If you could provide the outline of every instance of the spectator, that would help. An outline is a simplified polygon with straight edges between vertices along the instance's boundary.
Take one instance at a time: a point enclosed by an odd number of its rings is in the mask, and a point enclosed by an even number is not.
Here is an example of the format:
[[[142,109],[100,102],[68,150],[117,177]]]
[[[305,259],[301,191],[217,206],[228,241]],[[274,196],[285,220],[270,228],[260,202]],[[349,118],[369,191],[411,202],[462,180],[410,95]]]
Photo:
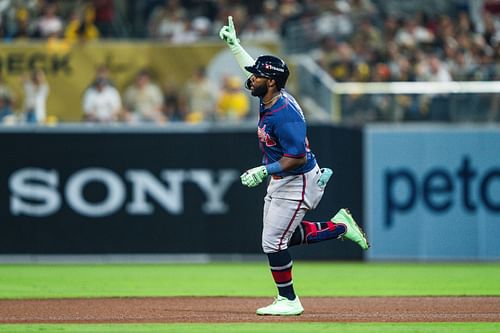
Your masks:
[[[483,34],[482,34],[489,45],[494,45],[496,39],[498,42],[498,38],[500,34],[500,19],[496,18],[495,17],[495,16],[488,12],[485,12],[483,16],[484,20],[484,30]]]
[[[176,34],[185,29],[185,24],[184,19],[186,15],[185,10],[180,5],[178,1],[165,1],[165,3],[161,6],[156,7],[150,17],[148,22],[149,36],[160,39],[169,40]]]
[[[121,109],[122,105],[120,95],[116,88],[110,85],[106,79],[101,78],[97,78],[92,86],[85,91],[82,103],[84,115],[84,120],[90,122],[105,123],[109,123],[117,121],[120,119]]]
[[[209,37],[212,29],[211,21],[206,17],[204,16],[198,16],[193,19],[191,23],[192,29],[196,32],[198,39]]]
[[[250,18],[248,24],[244,27],[240,36],[242,40],[271,41],[278,41],[280,36],[279,35],[282,17],[276,15],[276,11],[278,10],[278,4],[276,0],[264,0],[262,6],[262,13]]]
[[[114,87],[116,86],[110,76],[110,72],[109,67],[105,64],[99,64],[96,70],[96,78],[94,79],[102,79],[106,81],[108,85],[110,85]]]
[[[376,17],[377,13],[377,9],[375,5],[373,4],[371,0],[350,0],[349,2],[351,10],[353,17],[353,19],[357,21],[361,19],[365,19],[368,17]]]
[[[287,18],[292,17],[298,15],[303,12],[303,9],[300,3],[296,0],[281,0],[279,6],[278,11],[279,15]],[[237,23],[240,20],[236,20]]]
[[[237,121],[241,121],[248,115],[250,107],[248,96],[242,91],[241,80],[239,77],[231,76],[226,76],[223,83],[222,92],[217,102],[217,115],[219,120]]]
[[[12,122],[14,114],[12,107],[13,101],[13,95],[10,88],[6,85],[0,72],[0,123],[7,123]]]
[[[33,23],[31,19],[30,12],[25,8],[21,8],[12,11],[15,12],[14,16],[13,21],[10,25],[8,32],[9,36],[18,40],[23,39],[29,38],[35,34],[36,27],[34,23]]]
[[[151,28],[151,35],[152,37],[164,40],[171,40],[174,35],[178,34],[185,29],[185,23],[183,18],[184,17],[177,13],[162,12],[161,17],[157,18],[158,22],[152,23]]]
[[[0,124],[7,124],[12,123],[14,118],[14,114],[11,107],[10,101],[6,98],[2,96],[0,96]]]
[[[391,78],[392,81],[416,81],[414,69],[409,59],[405,56],[400,56],[402,57],[397,58],[392,68],[390,68]]]
[[[115,9],[113,0],[93,0],[93,5],[95,9],[95,24],[100,33],[101,36],[105,38],[116,37],[114,31],[113,22]]]
[[[57,14],[57,7],[55,3],[48,3],[43,10],[44,14],[39,18],[37,25],[37,29],[36,34],[38,37],[47,38],[51,36],[61,36],[63,29],[63,22],[61,18]]]
[[[440,121],[449,121],[451,117],[449,107],[449,94],[427,94],[421,96],[419,103],[422,105],[423,117],[425,120]],[[419,69],[417,73],[417,80],[420,81],[449,82],[453,81],[452,80],[451,74],[436,54],[431,54],[419,64]]]
[[[351,76],[353,72],[354,66],[355,55],[351,46],[346,42],[341,42],[336,45],[335,56],[332,61],[328,65],[328,71],[333,78],[341,82],[350,81]]]
[[[382,37],[379,30],[371,23],[369,19],[362,19],[358,27],[352,37],[352,43],[359,43],[359,45],[363,45],[367,48],[371,50],[375,50],[382,49],[383,47]]]
[[[186,95],[188,103],[188,113],[187,118],[189,122],[210,121],[215,120],[216,98],[215,87],[214,83],[210,82],[206,74],[205,68],[202,67],[195,71],[193,77],[186,85]]]
[[[378,120],[385,121],[399,121],[403,118],[402,110],[395,101],[393,95],[389,94],[374,94],[369,97],[368,109],[364,113],[365,118],[362,122]],[[384,63],[377,63],[372,73],[371,81],[376,82],[389,82],[391,75],[390,68]],[[368,112],[368,110],[375,111],[375,114]]]
[[[163,88],[163,98],[164,102],[163,107],[163,112],[169,121],[182,121],[186,120],[187,110],[187,101],[184,95],[182,95],[176,85],[172,82],[166,81]]]
[[[129,121],[133,123],[142,122],[150,122],[163,123],[167,120],[165,116],[162,112],[163,100],[162,90],[155,83],[151,82],[151,78],[150,73],[146,70],[142,70],[137,73],[134,83],[125,90],[124,97],[124,104],[129,117]]]
[[[490,53],[483,49],[479,51],[478,57],[478,62],[474,71],[473,79],[479,81],[489,81],[494,80],[496,76],[495,71],[495,66],[493,62],[493,58],[491,57]]]
[[[170,39],[171,42],[177,44],[182,44],[193,43],[199,40],[199,35],[197,31],[193,29],[192,24],[190,20],[186,18],[182,18],[178,29],[176,29]]]
[[[317,25],[318,33],[322,36],[333,35],[340,39],[346,40],[348,36],[352,34],[354,30],[353,22],[350,13],[350,7],[348,3],[343,1],[336,1],[335,4],[325,10],[320,12],[316,23]]]
[[[421,70],[420,75],[418,78],[419,81],[430,81],[447,82],[452,81],[452,77],[448,70],[443,64],[437,55],[433,54],[428,57],[427,62]]]
[[[393,15],[389,15],[384,19],[381,30],[382,39],[386,42],[393,41],[399,29],[399,22],[397,18]]]
[[[448,67],[452,76],[453,80],[460,81],[465,81],[470,80],[474,69],[473,65],[473,61],[471,57],[466,50],[462,49],[458,49],[452,54],[452,58],[448,58]]]
[[[334,62],[337,59],[338,55],[336,51],[337,49],[337,43],[336,39],[332,36],[326,36],[321,39],[319,48],[309,52],[312,57],[324,70],[328,70],[330,64]]]
[[[457,32],[461,32],[468,33],[472,32],[474,30],[472,24],[471,20],[467,12],[463,11],[460,11],[458,15],[457,22],[458,20],[457,27]]]
[[[422,26],[418,24],[414,18],[407,18],[402,28],[400,28],[396,34],[395,39],[398,45],[405,48],[411,49],[415,49],[419,44],[424,43],[430,43],[434,41],[434,36],[431,31]]]
[[[243,39],[251,41],[254,40],[254,41],[263,42],[267,41],[271,42],[279,40],[279,36],[278,29],[273,23],[268,21],[265,18],[262,17],[251,20],[242,32],[241,37]]]
[[[98,39],[100,34],[95,24],[95,10],[92,6],[88,6],[84,8],[83,13],[81,13],[76,10],[72,12],[70,20],[67,25],[64,34],[66,39],[71,43],[78,40],[83,42]]]
[[[23,76],[24,98],[24,110],[26,122],[34,124],[43,124],[46,119],[46,105],[49,92],[49,86],[46,80],[45,73],[41,70],[33,70],[30,76]]]
[[[12,104],[14,101],[14,96],[11,89],[10,88],[5,82],[1,73],[0,71],[0,98],[7,100],[10,103],[8,104]]]

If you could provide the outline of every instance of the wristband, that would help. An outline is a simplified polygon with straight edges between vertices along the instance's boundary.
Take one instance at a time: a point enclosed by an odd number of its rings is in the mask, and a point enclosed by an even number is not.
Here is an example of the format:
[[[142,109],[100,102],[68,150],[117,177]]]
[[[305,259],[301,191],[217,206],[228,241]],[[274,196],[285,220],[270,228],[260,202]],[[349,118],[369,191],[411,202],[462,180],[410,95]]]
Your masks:
[[[271,174],[276,174],[282,172],[283,170],[279,161],[276,161],[276,162],[266,165],[266,169],[268,174],[273,175]]]

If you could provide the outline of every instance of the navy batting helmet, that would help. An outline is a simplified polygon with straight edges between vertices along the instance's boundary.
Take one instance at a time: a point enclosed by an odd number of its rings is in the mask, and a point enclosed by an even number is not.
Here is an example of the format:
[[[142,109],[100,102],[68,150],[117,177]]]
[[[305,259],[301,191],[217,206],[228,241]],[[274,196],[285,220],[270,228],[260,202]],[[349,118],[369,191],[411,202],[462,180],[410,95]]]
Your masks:
[[[277,57],[270,55],[260,55],[256,60],[254,66],[245,66],[245,69],[249,72],[255,75],[272,79],[276,81],[278,88],[282,89],[285,85],[289,75],[289,71],[288,67],[285,62],[281,59]]]

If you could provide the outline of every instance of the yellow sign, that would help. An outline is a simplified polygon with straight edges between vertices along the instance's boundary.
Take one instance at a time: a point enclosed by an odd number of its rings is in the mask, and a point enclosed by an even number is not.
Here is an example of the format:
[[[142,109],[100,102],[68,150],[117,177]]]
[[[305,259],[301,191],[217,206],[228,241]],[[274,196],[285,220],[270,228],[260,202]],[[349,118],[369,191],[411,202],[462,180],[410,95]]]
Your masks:
[[[153,74],[153,79],[161,86],[168,82],[174,82],[178,87],[182,87],[198,67],[207,65],[213,57],[226,48],[223,42],[219,42],[189,45],[176,45],[152,42],[91,42],[84,44],[75,44],[70,47],[64,44],[50,43],[22,43],[2,44],[0,54],[0,70],[5,81],[14,92],[17,100],[15,107],[17,111],[22,111],[23,93],[21,79],[22,75],[36,69],[41,69],[45,71],[50,90],[47,104],[47,114],[52,119],[56,118],[60,121],[74,122],[82,119],[81,99],[85,90],[94,80],[96,70],[100,65],[104,64],[109,68],[111,79],[121,93],[133,80],[138,71],[145,68],[149,69]]]

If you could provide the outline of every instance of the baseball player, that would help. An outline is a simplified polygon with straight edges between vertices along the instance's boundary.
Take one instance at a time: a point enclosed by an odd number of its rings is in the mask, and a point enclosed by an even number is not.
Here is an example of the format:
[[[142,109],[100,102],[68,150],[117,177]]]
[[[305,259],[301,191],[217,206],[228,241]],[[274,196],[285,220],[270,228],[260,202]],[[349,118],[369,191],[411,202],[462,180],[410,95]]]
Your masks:
[[[292,277],[292,259],[288,250],[290,246],[314,243],[330,239],[345,238],[352,240],[365,250],[369,247],[367,239],[347,209],[342,209],[330,220],[323,222],[315,222],[303,221],[306,212],[317,207],[323,195],[325,187],[332,173],[330,169],[320,169],[307,141],[305,119],[301,109],[297,102],[284,88],[290,72],[285,62],[279,58],[269,55],[263,55],[254,60],[239,43],[231,16],[228,16],[228,25],[220,29],[220,36],[228,45],[240,66],[248,78],[245,85],[252,95],[260,99],[259,118],[257,132],[260,148],[263,154],[262,165],[248,170],[240,176],[242,184],[248,187],[255,187],[270,176],[264,203],[263,216],[262,244],[263,252],[267,255],[272,275],[278,290],[278,296],[271,305],[257,309],[257,315],[301,315],[304,310],[298,297],[294,291]]]

